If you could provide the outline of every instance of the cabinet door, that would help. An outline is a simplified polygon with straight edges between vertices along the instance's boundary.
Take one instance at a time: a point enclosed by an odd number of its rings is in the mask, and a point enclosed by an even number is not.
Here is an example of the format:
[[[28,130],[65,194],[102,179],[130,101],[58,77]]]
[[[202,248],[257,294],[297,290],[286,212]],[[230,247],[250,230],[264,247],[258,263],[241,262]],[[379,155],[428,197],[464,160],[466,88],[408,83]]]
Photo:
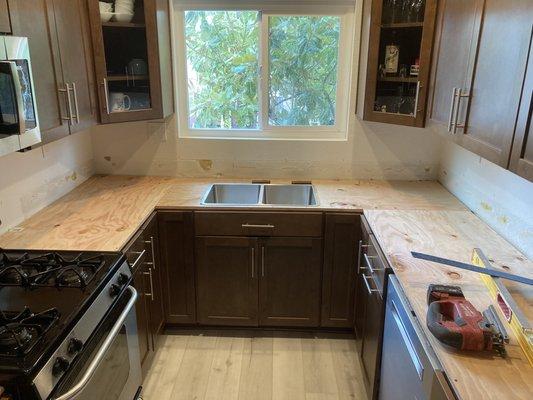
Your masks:
[[[11,27],[8,7],[7,0],[0,0],[0,33],[11,33]]]
[[[63,71],[64,82],[69,85],[72,116],[70,129],[71,133],[82,130],[96,123],[96,105],[95,100],[93,72],[90,42],[90,33],[88,28],[87,9],[87,3],[81,0],[53,0],[53,4],[59,48]]]
[[[156,350],[159,337],[163,329],[165,321],[163,307],[161,284],[161,271],[158,251],[159,247],[157,224],[157,219],[154,215],[144,230],[143,237],[147,254],[145,263],[147,267],[150,280],[150,298],[148,302],[148,309],[150,317],[150,329],[152,341],[152,349]]]
[[[196,322],[196,295],[195,286],[193,212],[158,212],[159,251],[161,268],[163,304],[167,323],[177,323],[192,324]]]
[[[533,2],[522,0],[485,0],[485,5],[469,109],[466,126],[462,135],[458,135],[457,139],[459,144],[492,162],[507,168],[525,72],[530,45],[533,15]]]
[[[524,178],[533,182],[533,125],[532,121],[533,111],[533,42],[530,48],[529,65],[528,63],[527,73],[522,92],[518,117],[515,130],[515,134],[510,161],[509,169],[513,171]]]
[[[439,2],[437,36],[435,52],[433,94],[429,117],[431,125],[438,128],[440,132],[448,132],[452,129],[449,125],[453,116],[452,101],[455,106],[455,88],[460,88],[468,91],[471,85],[476,51],[479,35],[482,11],[484,0],[447,0]]]
[[[52,3],[48,0],[9,0],[13,35],[28,37],[31,57],[33,78],[35,87],[36,103],[43,144],[47,143],[65,136],[69,134],[69,124],[65,119],[67,115],[67,107],[66,94],[59,91],[64,85],[58,46],[55,30],[55,21]]]
[[[148,316],[147,303],[145,294],[146,292],[146,288],[144,276],[145,268],[142,264],[135,272],[133,278],[133,285],[138,293],[138,299],[136,303],[136,314],[138,334],[141,365],[149,358],[150,349],[149,321]]]
[[[257,326],[258,285],[257,250],[257,239],[242,237],[196,237],[196,254],[198,305],[198,321],[203,324],[213,325]]]
[[[322,291],[322,310],[321,325],[325,327],[352,327],[354,322],[354,303],[356,280],[356,268],[358,248],[358,242],[360,238],[360,216],[352,214],[326,214],[326,221],[323,280]]]
[[[384,303],[380,293],[367,291],[365,295],[365,318],[362,335],[361,358],[362,370],[369,399],[375,398],[377,390],[378,384],[377,374],[379,370],[379,364],[381,356],[381,342],[384,313]],[[367,277],[368,283],[372,285],[371,278]],[[365,290],[367,289],[365,284]]]
[[[320,319],[320,309],[322,254],[322,240],[318,238],[266,238],[260,240],[260,261],[259,270],[260,278],[259,293],[260,315],[259,324],[265,326],[299,326],[314,327],[319,325]]]

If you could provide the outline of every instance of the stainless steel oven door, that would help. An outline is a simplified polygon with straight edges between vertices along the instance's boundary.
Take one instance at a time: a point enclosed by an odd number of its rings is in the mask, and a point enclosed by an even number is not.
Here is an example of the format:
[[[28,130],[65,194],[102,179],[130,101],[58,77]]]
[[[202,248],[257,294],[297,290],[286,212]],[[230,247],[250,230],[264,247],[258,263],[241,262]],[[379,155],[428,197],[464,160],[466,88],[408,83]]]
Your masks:
[[[82,353],[51,396],[49,400],[134,400],[142,381],[139,348],[136,323],[135,304],[137,293],[133,287],[129,286],[113,310],[104,320],[90,340]]]

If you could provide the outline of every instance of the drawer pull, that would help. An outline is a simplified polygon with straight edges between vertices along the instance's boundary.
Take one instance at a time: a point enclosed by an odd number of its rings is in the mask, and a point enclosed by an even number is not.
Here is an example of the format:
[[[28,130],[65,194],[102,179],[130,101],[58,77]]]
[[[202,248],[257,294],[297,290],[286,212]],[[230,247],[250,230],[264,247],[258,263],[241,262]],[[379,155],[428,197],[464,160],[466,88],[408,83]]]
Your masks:
[[[144,275],[148,275],[150,279],[150,293],[145,293],[145,295],[151,297],[151,301],[155,301],[154,294],[153,281],[152,270],[153,269],[149,268],[148,272],[143,272]]]
[[[241,225],[242,228],[247,228],[266,229],[274,229],[275,227],[274,225],[270,224],[250,224],[246,223]]]
[[[379,289],[372,289],[368,281],[369,277],[371,280],[372,278],[364,274],[362,274],[363,279],[368,292],[371,296],[373,292],[379,292]]]
[[[363,244],[363,240],[359,240],[358,245],[357,265],[357,274],[361,274],[359,273],[363,270],[365,270],[368,268],[361,267],[361,259],[362,249],[371,247],[371,245],[369,244]]]
[[[146,252],[146,250],[142,250],[141,252],[131,252],[131,254],[139,254],[139,255],[136,260],[135,260],[131,266],[131,269],[134,270],[139,262],[143,257]]]
[[[363,255],[365,262],[365,263],[367,266],[368,267],[364,269],[368,269],[373,275],[375,272],[376,271],[380,271],[383,269],[381,268],[373,268],[371,263],[370,260],[370,259],[374,259],[378,257],[372,256],[368,256],[365,252]]]

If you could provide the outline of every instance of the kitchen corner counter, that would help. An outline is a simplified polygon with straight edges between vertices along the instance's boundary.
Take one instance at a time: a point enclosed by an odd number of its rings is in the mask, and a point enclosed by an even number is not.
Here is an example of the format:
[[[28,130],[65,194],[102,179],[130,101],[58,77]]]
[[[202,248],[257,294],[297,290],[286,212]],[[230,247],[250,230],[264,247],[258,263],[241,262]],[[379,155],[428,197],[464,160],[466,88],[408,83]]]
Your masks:
[[[505,359],[495,356],[454,351],[446,348],[434,338],[425,325],[425,317],[427,309],[426,293],[429,283],[460,285],[466,297],[481,311],[494,304],[479,274],[412,258],[410,251],[418,251],[469,263],[474,248],[480,248],[491,261],[495,267],[504,271],[533,278],[533,263],[472,213],[452,210],[405,210],[401,211],[365,210],[364,214],[383,251],[394,271],[430,342],[456,391],[462,399],[531,399],[533,394],[533,370],[521,350],[512,331],[507,329],[512,341],[506,347],[509,356]],[[504,282],[528,318],[533,322],[533,287],[513,282]]]

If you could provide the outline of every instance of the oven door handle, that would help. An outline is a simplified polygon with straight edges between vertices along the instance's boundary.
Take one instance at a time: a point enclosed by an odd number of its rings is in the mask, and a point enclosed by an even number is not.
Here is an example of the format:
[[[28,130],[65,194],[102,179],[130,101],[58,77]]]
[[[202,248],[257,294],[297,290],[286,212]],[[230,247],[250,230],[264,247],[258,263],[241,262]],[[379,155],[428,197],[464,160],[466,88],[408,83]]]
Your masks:
[[[68,391],[60,396],[55,398],[54,400],[70,400],[84,389],[95,372],[99,364],[112,344],[115,338],[119,333],[126,318],[136,302],[138,295],[136,289],[130,286],[126,289],[130,291],[132,296],[129,300],[125,308],[118,318],[115,324],[108,335],[84,374],[80,380]]]
[[[21,135],[25,133],[25,118],[24,107],[22,97],[22,87],[20,82],[20,78],[18,74],[16,62],[12,61],[0,61],[1,69],[10,74],[12,79],[14,87],[14,92],[17,110],[17,113],[19,121],[19,130],[18,134]]]

